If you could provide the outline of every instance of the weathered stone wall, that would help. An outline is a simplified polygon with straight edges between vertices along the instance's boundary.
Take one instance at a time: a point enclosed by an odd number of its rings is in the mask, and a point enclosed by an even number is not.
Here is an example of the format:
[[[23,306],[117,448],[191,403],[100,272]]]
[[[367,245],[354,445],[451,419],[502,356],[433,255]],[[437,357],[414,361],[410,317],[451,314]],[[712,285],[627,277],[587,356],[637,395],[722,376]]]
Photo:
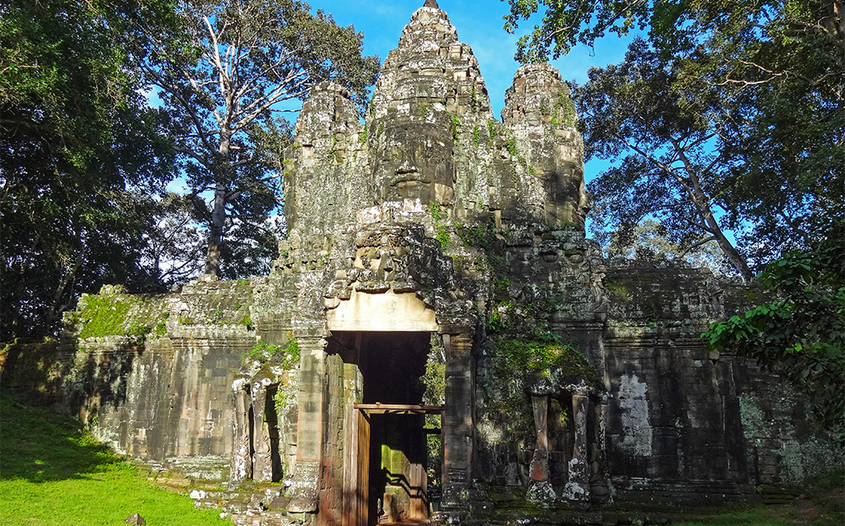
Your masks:
[[[803,402],[788,385],[747,360],[708,349],[700,336],[711,323],[743,310],[746,288],[713,276],[709,271],[646,263],[612,261],[605,281],[609,299],[608,320],[603,339],[609,392],[609,420],[607,429],[608,469],[620,500],[641,501],[645,496],[666,501],[721,502],[727,498],[748,496],[748,485],[789,483],[794,465],[801,473],[814,454],[833,453],[816,441],[814,446],[797,446],[808,441]]]
[[[733,309],[726,297],[732,286],[723,280],[717,280],[707,271],[669,267],[658,268],[645,264],[625,264],[611,268],[606,279],[609,301],[608,321],[604,336],[610,419],[607,425],[608,468],[619,499],[630,500],[649,495],[669,501],[687,500],[701,503],[742,496],[740,485],[747,483],[745,448],[739,412],[739,370],[745,363],[709,350],[699,335],[713,322]]]
[[[18,390],[28,397],[36,396],[60,409],[78,416],[97,437],[119,451],[154,466],[179,469],[187,475],[226,480],[232,448],[232,380],[244,357],[256,343],[249,316],[251,285],[247,282],[197,282],[186,285],[181,293],[148,297],[127,295],[120,289],[107,287],[98,295],[84,296],[77,310],[67,317],[69,334],[58,344],[10,346],[2,374],[3,387]],[[77,340],[69,338],[73,334],[84,336]]]

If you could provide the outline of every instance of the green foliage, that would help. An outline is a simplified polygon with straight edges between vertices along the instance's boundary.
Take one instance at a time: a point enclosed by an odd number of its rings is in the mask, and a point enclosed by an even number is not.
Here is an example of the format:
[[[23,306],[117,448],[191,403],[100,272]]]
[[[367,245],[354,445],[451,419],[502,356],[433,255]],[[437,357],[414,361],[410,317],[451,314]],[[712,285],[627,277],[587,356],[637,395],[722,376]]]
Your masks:
[[[497,127],[498,122],[493,120],[489,120],[491,121],[488,121],[488,133],[491,139],[494,139],[498,137],[498,125]]]
[[[448,113],[451,120],[452,125],[451,129],[452,131],[453,143],[457,146],[459,143],[459,136],[461,132],[461,128],[462,124],[458,116],[454,114]]]
[[[223,320],[223,311],[222,307],[218,306],[212,312],[206,319],[206,324],[213,325],[217,324],[221,324]]]
[[[507,273],[507,265],[497,240],[495,226],[492,221],[473,226],[458,225],[455,230],[457,234],[465,245],[481,249],[488,266],[492,273],[495,297],[499,299],[507,298],[507,288],[512,282]],[[497,313],[492,313],[488,325],[493,332],[504,328],[504,322],[499,318]]]
[[[488,332],[493,333],[499,333],[508,327],[500,315],[499,312],[494,310],[490,316],[487,321],[487,328]]]
[[[423,401],[424,405],[445,405],[445,385],[446,362],[445,349],[440,335],[432,334],[429,353],[427,358],[425,372],[421,380],[424,387]],[[443,462],[442,453],[442,442],[440,436],[429,434],[426,438],[427,472],[432,484],[439,487]],[[441,414],[427,414],[425,418],[425,427],[439,429],[442,423]]]
[[[442,206],[439,202],[435,201],[429,202],[429,209],[431,216],[435,223],[435,229],[436,233],[435,238],[440,244],[442,249],[444,250],[451,244],[451,237],[447,225],[441,222],[445,220],[446,216]]]
[[[555,335],[548,333],[537,333],[526,339],[500,339],[490,351],[492,381],[497,385],[503,386],[501,396],[491,401],[491,408],[506,415],[514,431],[524,439],[533,438],[533,414],[530,407],[530,400],[525,390],[526,383],[533,376],[539,375],[548,378],[553,382],[577,383],[581,379],[589,385],[598,385],[599,377],[595,369],[578,350],[570,345],[562,344]]]
[[[516,141],[514,137],[509,137],[506,146],[507,150],[512,157],[515,157],[523,168],[527,168],[528,166],[527,160],[523,157],[517,146]]]
[[[432,342],[429,354],[427,358],[425,372],[421,379],[421,381],[425,389],[423,397],[423,400],[426,405],[441,405],[445,404],[445,388],[446,382],[445,378],[446,366],[445,348],[443,346],[442,342],[438,336],[432,335]]]
[[[132,298],[128,296],[89,296],[79,316],[84,322],[84,329],[78,334],[79,338],[98,337],[121,334],[125,333],[124,324],[130,309],[133,305]]]
[[[480,130],[478,124],[476,123],[473,128],[473,143],[476,149],[479,147],[480,141]]]
[[[300,349],[297,340],[294,338],[289,341],[284,350],[284,357],[281,364],[287,369],[291,369],[297,367],[300,362]]]
[[[445,225],[436,225],[436,234],[435,238],[440,244],[443,250],[447,249],[451,243],[451,236]]]
[[[519,157],[520,155],[516,143],[515,139],[513,137],[509,137],[506,146],[507,150],[512,157]]]
[[[602,175],[589,188],[596,200],[593,217],[603,221],[596,230],[611,227],[625,233],[645,218],[654,217],[668,227],[671,241],[691,250],[709,237],[716,241],[734,269],[750,280],[753,271],[787,251],[807,247],[815,234],[804,226],[818,218],[845,216],[845,149],[842,142],[845,135],[845,36],[841,3],[824,0],[780,0],[707,2],[703,0],[618,3],[602,0],[585,9],[581,1],[511,0],[505,28],[511,31],[532,14],[543,11],[542,21],[519,41],[518,59],[529,63],[566,53],[576,43],[590,44],[607,33],[627,34],[632,28],[648,29],[648,43],[634,41],[624,64],[591,71],[589,83],[575,91],[588,155],[621,161]]]
[[[759,279],[762,288],[773,296],[773,301],[762,303],[747,312],[711,326],[703,335],[713,349],[732,349],[742,355],[753,358],[793,382],[800,390],[809,395],[813,418],[821,428],[831,431],[841,444],[845,442],[845,361],[845,225],[839,220],[829,229],[829,238],[811,250],[790,252],[768,266]]]
[[[100,444],[82,429],[78,421],[45,409],[32,408],[21,404],[4,391],[0,393],[0,428],[2,435],[0,450],[3,466],[0,476],[0,523],[45,526],[60,524],[121,524],[130,513],[138,512],[151,524],[166,526],[196,525],[201,526],[230,524],[227,520],[220,519],[218,510],[195,510],[191,498],[152,487],[144,474]]]
[[[554,117],[556,121],[555,127],[559,124],[569,127],[575,127],[576,123],[576,113],[574,101],[572,99],[568,94],[562,91],[558,91],[558,98],[555,104],[555,113]]]
[[[437,222],[444,220],[444,215],[442,207],[440,203],[436,201],[429,202],[429,209],[432,219]]]
[[[244,363],[248,360],[253,360],[262,362],[266,362],[280,350],[280,346],[268,344],[262,340],[259,340],[256,344],[244,358]]]
[[[81,292],[91,292],[108,283],[121,283],[135,290],[156,290],[159,286],[157,276],[145,265],[143,253],[146,242],[143,234],[154,226],[155,196],[162,192],[173,173],[173,147],[158,131],[159,111],[149,108],[141,91],[145,82],[135,65],[152,35],[166,40],[173,31],[172,3],[166,0],[138,1],[10,0],[0,10],[0,175],[0,339],[9,341],[18,336],[42,336],[56,332],[63,312],[73,307]]]
[[[492,250],[495,245],[495,228],[491,221],[473,226],[465,226],[461,224],[456,227],[456,231],[463,243],[468,246],[480,248],[486,251]]]
[[[201,274],[202,266],[206,248],[202,231],[197,224],[198,219],[192,198],[167,191],[157,203],[154,218],[155,228],[151,228],[146,234],[146,246],[143,252],[144,258],[151,263],[150,271],[169,288],[183,283]]]
[[[652,217],[666,228],[667,237],[685,251],[710,240],[716,243],[733,268],[746,279],[754,277],[745,260],[722,231],[728,224],[717,221],[716,210],[733,211],[721,184],[729,167],[719,162],[712,150],[714,135],[705,114],[720,110],[718,98],[710,97],[695,103],[685,101],[675,87],[679,81],[680,72],[677,65],[665,65],[655,50],[642,40],[636,40],[631,46],[623,63],[591,70],[589,83],[576,89],[580,107],[588,157],[624,160],[618,165],[610,168],[589,184],[588,189],[594,196],[595,228],[605,232],[598,236],[607,242],[607,230],[611,228],[622,243],[628,243],[639,223],[646,217]],[[690,222],[691,217],[701,218]]]
[[[491,353],[492,357],[492,369],[495,375],[503,380],[514,374],[522,375],[535,374],[550,376],[557,374],[570,378],[583,378],[587,384],[593,385],[598,383],[599,377],[594,368],[577,349],[569,345],[561,344],[556,336],[549,334],[536,334],[534,338],[525,340],[507,339],[498,341]]]
[[[281,387],[276,390],[273,397],[274,407],[277,417],[281,417],[287,412],[294,397],[295,393],[290,392],[290,390]]]
[[[657,221],[649,219],[640,222],[633,227],[614,231],[603,237],[606,242],[605,253],[609,258],[622,258],[664,262],[666,261],[681,262],[699,268],[708,268],[716,274],[723,272],[726,264],[725,257],[714,240],[707,240],[707,238],[691,238],[692,248],[687,246],[689,243],[674,242],[669,228]]]

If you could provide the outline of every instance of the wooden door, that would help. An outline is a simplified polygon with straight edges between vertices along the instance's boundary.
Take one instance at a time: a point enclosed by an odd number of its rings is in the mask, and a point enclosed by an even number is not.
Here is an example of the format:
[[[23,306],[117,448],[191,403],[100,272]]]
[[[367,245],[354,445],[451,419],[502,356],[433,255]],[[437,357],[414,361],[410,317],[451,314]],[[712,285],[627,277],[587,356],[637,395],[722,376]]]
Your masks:
[[[369,416],[366,411],[357,409],[350,403],[347,412],[347,419],[348,425],[346,434],[348,451],[346,456],[343,501],[343,526],[368,526],[368,516],[370,445],[370,427]]]

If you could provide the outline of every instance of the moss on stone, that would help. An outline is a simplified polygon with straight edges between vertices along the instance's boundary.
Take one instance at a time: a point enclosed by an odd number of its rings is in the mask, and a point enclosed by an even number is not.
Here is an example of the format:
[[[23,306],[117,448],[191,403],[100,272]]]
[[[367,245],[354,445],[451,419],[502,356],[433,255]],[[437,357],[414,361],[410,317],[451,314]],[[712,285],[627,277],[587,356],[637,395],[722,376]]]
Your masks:
[[[576,123],[576,114],[574,102],[570,96],[563,91],[558,91],[558,98],[555,105],[555,116],[556,126],[561,125],[569,127],[574,127]]]
[[[544,377],[552,389],[562,396],[569,385],[586,384],[590,386],[599,386],[599,376],[596,370],[574,346],[561,343],[557,337],[548,333],[538,333],[525,338],[503,338],[498,340],[490,350],[490,369],[492,385],[490,407],[495,412],[503,416],[509,432],[519,440],[530,442],[534,435],[530,394],[527,387],[534,377]]]
[[[122,289],[113,287],[104,287],[99,295],[83,295],[75,312],[70,315],[69,320],[78,330],[77,336],[81,339],[110,336],[127,336],[142,341],[151,332],[158,335],[164,334],[160,328],[167,318],[167,313],[161,303],[154,297],[126,294]]]
[[[264,363],[273,362],[281,365],[284,369],[289,370],[298,366],[300,359],[300,349],[297,341],[294,337],[284,347],[277,345],[268,344],[260,339],[245,357],[244,355],[244,361],[253,360]]]
[[[493,349],[492,355],[493,359],[492,363],[494,375],[504,380],[518,374],[523,376],[531,374],[538,374],[549,377],[554,376],[560,376],[565,378],[582,379],[588,384],[597,384],[599,379],[598,375],[595,369],[579,351],[570,345],[561,343],[555,336],[550,334],[544,335],[540,334],[527,339],[503,339],[498,341]]]

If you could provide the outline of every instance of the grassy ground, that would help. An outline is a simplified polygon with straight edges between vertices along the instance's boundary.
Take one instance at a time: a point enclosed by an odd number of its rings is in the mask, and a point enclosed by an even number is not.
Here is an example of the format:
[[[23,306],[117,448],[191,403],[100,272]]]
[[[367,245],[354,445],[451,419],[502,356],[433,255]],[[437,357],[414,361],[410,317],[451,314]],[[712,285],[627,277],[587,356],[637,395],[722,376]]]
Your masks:
[[[809,510],[787,505],[780,505],[776,506],[762,506],[746,510],[722,513],[696,521],[684,522],[673,522],[672,526],[841,526],[845,525],[845,516],[831,511],[823,511],[814,506]]]
[[[825,475],[811,482],[801,489],[802,493],[790,503],[775,505],[759,505],[745,509],[732,510],[700,518],[696,521],[674,522],[672,526],[845,526],[845,472],[841,470],[833,469]]]
[[[154,487],[133,465],[114,455],[83,432],[79,423],[73,419],[47,410],[23,406],[3,391],[0,395],[0,507],[0,525],[31,526],[77,526],[121,525],[130,514],[138,513],[152,526],[226,526],[230,521],[220,519],[216,510],[194,510],[191,498]]]

